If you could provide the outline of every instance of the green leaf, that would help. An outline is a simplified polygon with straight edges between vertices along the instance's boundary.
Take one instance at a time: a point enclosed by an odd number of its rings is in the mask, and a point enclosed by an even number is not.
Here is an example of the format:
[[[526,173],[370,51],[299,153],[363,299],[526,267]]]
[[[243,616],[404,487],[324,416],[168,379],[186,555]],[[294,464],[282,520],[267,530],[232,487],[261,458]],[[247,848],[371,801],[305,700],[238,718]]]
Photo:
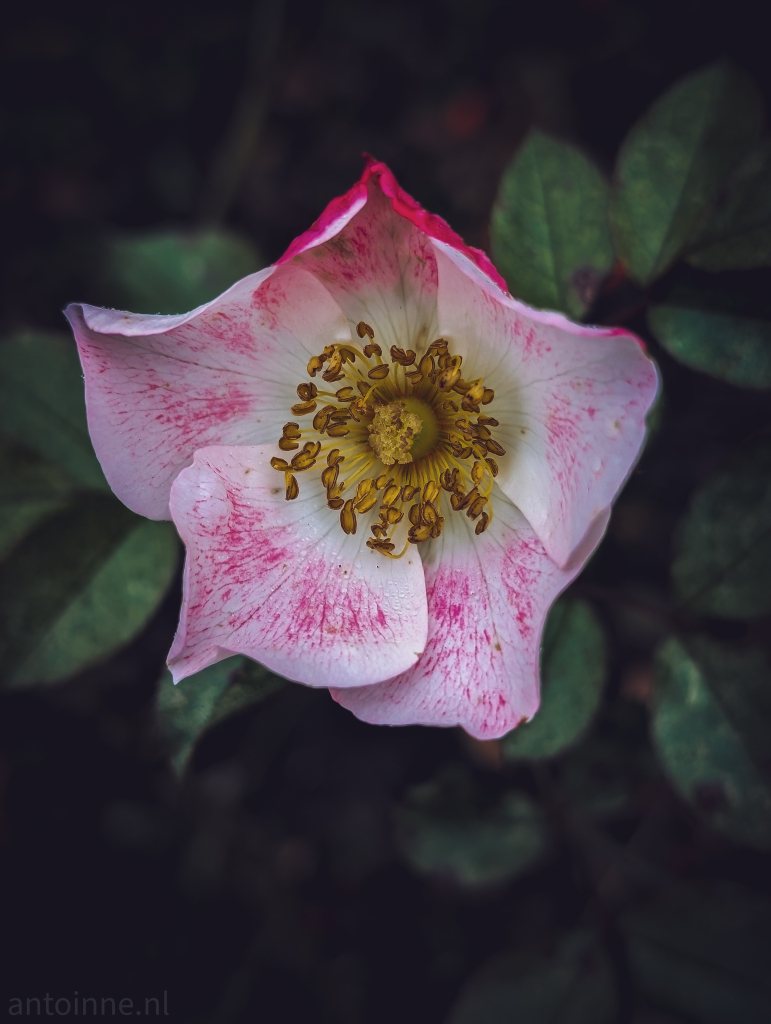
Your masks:
[[[771,389],[771,322],[704,309],[686,308],[670,305],[650,306],[648,317],[650,329],[662,345],[675,359],[689,367],[740,387],[763,390]]]
[[[56,464],[83,487],[109,490],[91,443],[86,420],[83,377],[74,341],[66,336],[34,334],[23,334],[0,341],[0,432]]]
[[[602,628],[592,608],[584,600],[562,600],[557,602],[550,612],[545,631],[542,658],[542,686],[541,705],[533,720],[520,726],[500,740],[504,758],[511,760],[548,758],[557,755],[576,742],[588,727],[600,703],[606,675],[606,650]]]
[[[412,788],[408,793],[407,802],[394,810],[395,840],[399,852],[416,872],[472,888],[499,883],[524,872],[534,865],[545,852],[547,839],[541,810],[524,793],[508,792],[495,807],[482,809],[474,805],[472,784],[459,767],[452,766],[434,780]]]
[[[766,849],[771,848],[771,761],[768,753],[771,736],[771,670],[762,650],[733,648],[704,637],[692,637],[687,641],[671,638],[657,651],[654,699],[653,734],[660,759],[678,790],[710,824],[738,841]]]
[[[75,489],[73,480],[52,464],[0,437],[0,561],[33,529],[43,520],[68,505]]]
[[[727,175],[755,142],[761,126],[762,108],[758,92],[740,71],[721,61],[681,81],[655,103],[632,129],[619,153],[611,201],[611,222],[618,252],[633,278],[646,285],[666,271],[704,222]]]
[[[587,929],[575,929],[560,936],[555,948],[541,951],[517,951],[497,957],[469,981],[447,1019],[447,1024],[611,1024],[616,1020],[617,1002],[611,966],[596,937]]]
[[[672,574],[676,592],[681,603],[691,611],[733,619],[760,617],[771,612],[771,444],[765,443],[753,448],[735,462],[732,467],[713,476],[697,491],[676,535]]]
[[[6,685],[13,687],[55,682],[75,674],[121,647],[144,626],[168,589],[179,561],[179,546],[172,524],[143,521],[111,497],[93,492],[76,496],[67,506],[44,520],[18,543],[0,565],[0,660]]]
[[[158,697],[158,715],[161,729],[169,745],[172,762],[178,774],[183,774],[197,741],[203,732],[225,717],[249,705],[260,702],[282,687],[284,680],[263,666],[241,656],[235,656],[217,663],[174,685],[169,670],[164,670],[161,678]]]
[[[260,269],[263,264],[256,250],[242,237],[223,230],[209,230],[198,233],[160,232],[114,238],[109,246],[105,276],[117,302],[136,312],[169,314],[186,312],[215,298],[239,279]]]
[[[696,882],[665,891],[651,904],[622,917],[621,926],[626,936],[629,961],[637,985],[652,1002],[686,1014],[688,1020],[708,1024],[766,1024],[771,1004],[771,901],[761,893],[751,891],[734,883],[718,882]]]
[[[743,162],[732,177],[724,202],[716,208],[698,244],[698,248],[688,256],[687,261],[697,268],[713,272],[748,269],[771,266],[771,141],[765,139]]]
[[[577,149],[535,131],[531,134],[504,173],[491,220],[491,239],[495,260],[515,297],[536,306],[561,310],[576,318],[582,316],[593,302],[602,281],[612,267],[614,256],[608,220],[608,184],[594,165]]]

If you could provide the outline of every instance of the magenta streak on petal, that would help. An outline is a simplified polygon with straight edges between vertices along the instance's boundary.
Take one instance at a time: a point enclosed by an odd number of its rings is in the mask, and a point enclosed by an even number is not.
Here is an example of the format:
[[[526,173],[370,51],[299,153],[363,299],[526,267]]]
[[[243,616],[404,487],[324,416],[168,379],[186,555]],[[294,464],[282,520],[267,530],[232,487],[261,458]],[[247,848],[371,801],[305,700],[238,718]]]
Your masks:
[[[362,539],[346,538],[326,504],[322,485],[303,480],[303,492],[317,495],[288,504],[284,499],[282,478],[268,465],[273,446],[259,447],[216,447],[197,452],[193,466],[182,472],[172,488],[172,515],[188,550],[181,626],[170,655],[170,664],[178,678],[192,673],[220,658],[222,651],[249,655],[291,678],[317,686],[362,684],[388,677],[414,663],[426,640],[425,586],[419,558],[379,566],[379,560],[365,548]]]

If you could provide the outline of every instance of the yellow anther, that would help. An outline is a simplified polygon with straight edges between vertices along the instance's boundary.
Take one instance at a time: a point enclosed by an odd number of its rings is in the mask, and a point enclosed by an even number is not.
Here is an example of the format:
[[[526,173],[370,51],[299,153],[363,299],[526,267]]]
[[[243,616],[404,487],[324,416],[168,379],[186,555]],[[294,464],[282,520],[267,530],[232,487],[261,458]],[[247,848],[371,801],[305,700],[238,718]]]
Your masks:
[[[314,377],[323,367],[324,359],[320,356],[312,356],[307,365],[307,371],[309,376]]]
[[[394,345],[390,349],[391,360],[405,367],[414,364],[416,357],[416,353],[412,350],[405,350]]]
[[[281,471],[286,471],[290,469],[290,464],[283,459],[276,457],[272,457],[270,461],[271,466],[276,470]]]
[[[308,382],[310,383],[301,383],[296,389],[298,397],[300,397],[303,402],[308,402],[317,397],[318,390],[315,384]]]
[[[491,427],[495,427],[499,426],[499,421],[492,417],[488,417],[480,414],[477,421],[479,425],[483,425]]]
[[[322,472],[321,479],[323,486],[328,489],[336,483],[339,473],[339,467],[337,463],[329,466]]]
[[[344,456],[341,456],[339,449],[331,449],[327,456],[327,465],[332,466],[337,465],[343,461],[344,461]]]
[[[374,479],[365,479],[358,482],[355,500],[357,502],[363,499],[371,493],[376,493]]]
[[[467,515],[471,519],[477,518],[483,510],[488,500],[485,496],[479,496],[468,506]]]
[[[338,401],[345,402],[353,401],[355,397],[355,393],[352,387],[345,387],[340,389],[336,392],[335,396]]]
[[[326,405],[316,413],[312,422],[314,429],[322,433],[324,432],[331,416],[336,409],[335,405]]]
[[[436,480],[431,480],[424,485],[423,492],[423,502],[434,502],[441,492],[440,484]]]
[[[401,487],[394,483],[393,483],[386,487],[382,499],[382,504],[386,506],[393,505],[399,498],[401,491]]]
[[[454,385],[460,377],[460,368],[456,366],[443,369],[436,381],[436,386],[439,391],[446,392],[451,391]]]
[[[387,474],[381,474],[375,481],[375,486],[378,490],[382,490],[391,481]]]
[[[355,534],[357,529],[357,519],[353,507],[353,501],[349,499],[345,502],[340,515],[340,520],[341,526],[344,532],[349,535]]]
[[[401,500],[406,501],[410,501],[418,492],[420,488],[410,485],[405,485],[402,489],[401,496]]]
[[[336,438],[343,437],[350,433],[350,428],[341,423],[334,423],[328,427],[326,432],[328,436]]]
[[[371,493],[354,502],[354,506],[358,512],[363,514],[371,510],[378,501],[378,497],[377,492],[373,490]]]
[[[344,504],[344,500],[338,497],[336,498],[328,498],[327,503],[328,507],[334,510],[338,510],[342,508]]]
[[[342,359],[342,363],[344,364],[348,362],[354,363],[356,358],[356,354],[354,350],[344,346],[339,349]]]
[[[438,338],[432,342],[428,349],[428,352],[446,353],[448,349],[448,342],[443,338]]]
[[[300,438],[302,433],[297,423],[293,422],[289,422],[284,425],[282,431],[283,437],[287,438],[296,439]]]
[[[480,380],[470,387],[465,396],[469,402],[476,403],[480,402],[484,395],[485,390],[484,385]]]
[[[331,413],[331,420],[336,423],[343,422],[347,422],[351,418],[349,410],[346,408],[338,409]]]
[[[419,504],[413,504],[408,511],[408,517],[410,522],[413,526],[417,526],[421,524],[421,513]]]
[[[369,370],[367,376],[373,380],[381,380],[387,377],[390,371],[390,367],[386,364],[382,364]]]
[[[357,383],[357,386],[362,396],[362,397],[366,397],[373,387],[374,386],[360,379]]]
[[[482,462],[477,461],[473,465],[471,472],[471,476],[473,483],[477,486],[481,483],[484,476],[485,467]]]
[[[286,500],[294,500],[299,494],[299,485],[296,477],[289,473],[285,473],[285,483],[286,487],[285,492],[285,496]]]
[[[490,518],[487,512],[482,512],[480,519],[475,528],[475,534],[478,536],[482,534],[486,530],[490,520]]]
[[[393,507],[389,507],[385,513],[388,524],[393,525],[397,524],[404,518],[404,513]]]
[[[485,440],[485,446],[488,452],[499,457],[506,454],[505,450],[499,443],[492,439]]]
[[[374,339],[374,331],[370,325],[363,321],[359,321],[356,328],[358,336],[363,339],[365,335],[370,339]]]
[[[494,390],[489,388],[484,389],[484,394],[481,400],[481,404],[486,405],[490,404],[493,400],[495,396]]]
[[[431,527],[426,525],[422,525],[418,526],[413,526],[410,530],[408,536],[409,542],[416,544],[429,539],[432,535]]]
[[[488,457],[485,460],[492,474],[493,478],[497,477],[499,470],[498,464],[496,463],[494,459]]]
[[[291,406],[291,411],[294,415],[301,416],[314,412],[317,406],[316,402],[312,400],[308,400],[308,401]]]
[[[298,449],[300,446],[298,441],[292,438],[282,437],[278,442],[279,449],[283,451],[290,451]]]
[[[423,502],[420,506],[420,511],[421,521],[426,524],[432,525],[438,521],[439,517],[437,510],[430,502]]]

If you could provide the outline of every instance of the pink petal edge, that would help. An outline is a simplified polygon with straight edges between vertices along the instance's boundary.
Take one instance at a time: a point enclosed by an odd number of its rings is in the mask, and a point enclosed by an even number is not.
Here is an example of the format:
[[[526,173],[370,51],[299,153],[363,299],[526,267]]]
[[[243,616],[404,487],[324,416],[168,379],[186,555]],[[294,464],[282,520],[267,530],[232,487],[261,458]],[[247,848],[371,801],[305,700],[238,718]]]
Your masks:
[[[478,269],[506,293],[506,283],[485,253],[481,250],[467,245],[444,219],[423,209],[417,201],[400,187],[393,173],[385,164],[365,153],[365,167],[360,180],[345,194],[332,200],[311,227],[295,239],[277,262],[281,264],[301,253],[330,239],[340,232],[367,201],[367,185],[371,183],[377,185],[389,200],[394,211],[407,220],[431,238],[445,243],[468,257]]]
[[[424,574],[417,550],[400,560],[384,559],[364,547],[368,531],[362,518],[357,536],[346,536],[340,527],[338,514],[328,509],[321,481],[311,472],[300,474],[300,496],[292,502],[285,501],[283,476],[269,466],[274,446],[245,447],[216,446],[197,451],[192,466],[182,471],[172,486],[170,505],[174,521],[187,550],[180,624],[168,661],[176,682],[233,653],[248,655],[288,678],[314,686],[362,686],[385,679],[412,666],[424,648],[428,629]]]

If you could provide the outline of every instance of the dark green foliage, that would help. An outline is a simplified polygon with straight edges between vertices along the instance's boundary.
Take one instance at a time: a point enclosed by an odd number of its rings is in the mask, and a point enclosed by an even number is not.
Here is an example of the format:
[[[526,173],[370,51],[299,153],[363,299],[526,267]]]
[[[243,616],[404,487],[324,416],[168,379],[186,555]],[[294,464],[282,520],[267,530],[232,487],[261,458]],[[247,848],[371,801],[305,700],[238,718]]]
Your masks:
[[[643,993],[658,1005],[686,1014],[688,1020],[705,1024],[766,1024],[771,1003],[771,979],[768,968],[771,957],[771,902],[768,897],[733,883],[700,882],[666,890],[649,905],[628,914],[623,920],[632,971]]]
[[[120,648],[143,628],[167,591],[179,562],[179,543],[170,523],[147,522],[129,511],[110,494],[88,436],[81,371],[73,342],[63,337],[31,334],[0,341],[0,658],[2,683],[9,688],[56,682],[71,677]]]
[[[261,665],[237,655],[217,663],[174,685],[170,671],[165,669],[161,678],[158,699],[158,714],[161,730],[167,741],[175,769],[180,775],[184,772],[200,735],[217,722],[240,709],[265,699],[282,687],[283,680]]]
[[[520,726],[501,741],[504,756],[510,760],[552,758],[574,743],[588,727],[600,703],[606,674],[606,650],[602,628],[590,605],[583,601],[562,599],[551,609],[544,633],[541,682],[541,705],[533,720]]]
[[[771,266],[771,143],[765,139],[761,144],[749,154],[732,175],[723,200],[718,204],[698,241],[697,246],[688,256],[688,263],[703,270],[715,272]]]
[[[581,317],[592,303],[613,262],[613,249],[607,215],[608,185],[600,173],[586,157],[573,147],[534,131],[504,173],[491,221],[491,237],[494,257],[514,297],[536,306],[563,311],[574,317]]]
[[[771,609],[771,445],[765,443],[748,450],[729,468],[714,475],[696,493],[677,534],[672,574],[676,591],[682,604],[689,610],[734,619],[750,618],[767,614]]]
[[[488,886],[515,877],[533,866],[546,851],[546,834],[542,811],[524,793],[510,792],[493,807],[480,807],[471,779],[459,768],[450,768],[431,781],[409,790],[406,803],[395,809],[395,841],[401,854],[414,870],[423,875],[469,887]]]
[[[611,206],[611,220],[617,249],[631,276],[642,284],[650,283],[666,271],[682,252],[707,217],[728,174],[756,141],[761,125],[761,101],[753,85],[732,66],[721,61],[681,81],[655,103],[631,131],[621,148],[614,179]]]
[[[705,637],[692,637],[687,640],[669,639],[658,652],[652,730],[660,758],[678,790],[710,824],[737,840],[767,849],[771,848],[771,763],[767,738],[771,735],[771,668],[763,651],[755,648],[734,648]]]
[[[0,432],[50,460],[82,487],[108,489],[89,438],[85,411],[82,373],[74,341],[66,336],[27,333],[0,340]]]
[[[611,966],[596,936],[589,930],[577,929],[558,937],[552,949],[502,955],[485,967],[466,986],[447,1020],[447,1024],[564,1024],[612,1024],[616,1020],[617,1004]]]
[[[688,308],[671,305],[656,305],[649,308],[648,319],[651,330],[657,339],[670,354],[685,365],[740,387],[764,390],[771,389],[771,322],[704,309]]]
[[[158,232],[140,235],[115,237],[109,244],[105,284],[114,295],[116,303],[134,312],[171,314],[184,313],[216,297],[241,278],[260,269],[263,263],[252,245],[240,236],[220,229],[200,232]]]

